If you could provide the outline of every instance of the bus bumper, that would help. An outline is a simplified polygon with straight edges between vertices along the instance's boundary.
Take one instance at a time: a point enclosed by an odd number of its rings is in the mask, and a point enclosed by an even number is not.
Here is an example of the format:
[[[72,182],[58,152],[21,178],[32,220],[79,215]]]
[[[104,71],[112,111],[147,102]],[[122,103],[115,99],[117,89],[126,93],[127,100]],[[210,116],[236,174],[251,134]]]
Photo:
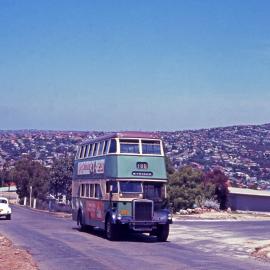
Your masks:
[[[153,220],[151,221],[135,221],[131,219],[123,219],[119,220],[118,218],[115,223],[119,225],[123,225],[128,226],[128,228],[134,231],[143,232],[150,232],[154,230],[156,230],[159,225],[172,224],[172,220],[160,221]]]

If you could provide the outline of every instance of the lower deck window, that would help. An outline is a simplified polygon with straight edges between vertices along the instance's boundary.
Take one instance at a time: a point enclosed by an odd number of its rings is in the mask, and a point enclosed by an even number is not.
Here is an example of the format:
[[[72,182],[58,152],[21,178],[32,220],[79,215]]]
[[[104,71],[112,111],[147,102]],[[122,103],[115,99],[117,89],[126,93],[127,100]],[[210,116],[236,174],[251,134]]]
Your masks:
[[[161,199],[162,195],[162,190],[163,184],[159,183],[145,183],[143,184],[144,194],[144,198],[149,199]]]
[[[95,184],[95,198],[101,198],[102,196],[101,189],[99,184]]]

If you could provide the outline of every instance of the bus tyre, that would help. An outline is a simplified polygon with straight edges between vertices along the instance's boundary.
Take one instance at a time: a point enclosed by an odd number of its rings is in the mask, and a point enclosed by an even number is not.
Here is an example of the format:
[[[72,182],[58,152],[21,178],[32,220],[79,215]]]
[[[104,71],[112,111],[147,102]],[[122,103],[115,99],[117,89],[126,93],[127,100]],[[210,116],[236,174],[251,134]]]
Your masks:
[[[169,224],[164,224],[166,225],[159,225],[157,229],[157,238],[159,242],[163,242],[167,241],[167,240],[169,233]]]
[[[118,229],[117,225],[112,223],[110,218],[109,216],[106,220],[106,224],[105,229],[106,238],[111,241],[114,241],[118,239]]]

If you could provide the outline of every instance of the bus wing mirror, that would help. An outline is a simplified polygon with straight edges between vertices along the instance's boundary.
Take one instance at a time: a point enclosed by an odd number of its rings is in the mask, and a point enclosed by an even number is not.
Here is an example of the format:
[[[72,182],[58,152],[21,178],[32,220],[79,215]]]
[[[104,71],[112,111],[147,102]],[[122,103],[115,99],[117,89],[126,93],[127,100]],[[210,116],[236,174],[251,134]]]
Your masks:
[[[113,187],[110,183],[109,190],[110,188],[110,194],[112,192],[113,188]]]
[[[109,193],[110,195],[110,200],[112,198],[113,194],[113,187],[114,186],[110,185],[110,189]]]

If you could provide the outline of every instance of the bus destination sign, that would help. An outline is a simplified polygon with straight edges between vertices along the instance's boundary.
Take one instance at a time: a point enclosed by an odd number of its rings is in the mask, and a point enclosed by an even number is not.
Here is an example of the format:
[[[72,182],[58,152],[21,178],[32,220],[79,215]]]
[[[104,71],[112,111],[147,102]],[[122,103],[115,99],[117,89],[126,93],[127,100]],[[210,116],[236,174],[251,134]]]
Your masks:
[[[153,176],[153,172],[139,171],[133,171],[132,174],[134,176]]]

